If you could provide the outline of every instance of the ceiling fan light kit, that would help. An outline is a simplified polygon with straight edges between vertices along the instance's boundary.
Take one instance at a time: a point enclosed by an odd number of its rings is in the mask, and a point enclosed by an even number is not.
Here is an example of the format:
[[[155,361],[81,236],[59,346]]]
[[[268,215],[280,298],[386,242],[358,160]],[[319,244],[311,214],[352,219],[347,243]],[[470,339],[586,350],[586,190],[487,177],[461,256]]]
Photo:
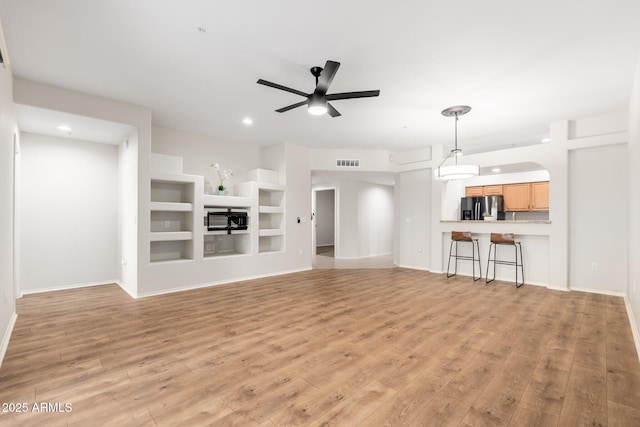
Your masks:
[[[314,93],[315,94],[311,94],[308,105],[308,112],[313,115],[322,115],[328,112],[327,106],[327,102],[325,98]]]
[[[339,93],[331,94],[327,94],[328,89],[340,65],[339,62],[328,60],[324,68],[315,66],[310,69],[311,74],[315,77],[316,85],[314,92],[310,93],[306,93],[301,91],[261,79],[256,83],[299,95],[308,99],[276,110],[276,112],[282,113],[307,104],[309,114],[320,115],[327,113],[332,117],[337,117],[341,115],[328,101],[378,96],[381,91],[378,90]]]
[[[440,113],[447,117],[455,117],[455,135],[454,139],[455,143],[454,148],[449,154],[434,171],[434,178],[437,180],[444,180],[467,179],[479,175],[479,165],[466,165],[458,164],[458,158],[462,153],[462,149],[458,149],[457,138],[457,123],[460,116],[466,114],[471,110],[470,106],[460,105],[447,108]],[[454,157],[455,162],[454,165],[447,166],[443,166],[444,164],[450,157]]]

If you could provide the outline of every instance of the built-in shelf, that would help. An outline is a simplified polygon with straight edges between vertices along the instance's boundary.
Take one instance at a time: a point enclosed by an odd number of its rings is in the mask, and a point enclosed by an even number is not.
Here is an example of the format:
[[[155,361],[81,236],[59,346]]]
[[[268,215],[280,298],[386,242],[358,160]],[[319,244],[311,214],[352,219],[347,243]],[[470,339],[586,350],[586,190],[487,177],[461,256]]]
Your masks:
[[[280,206],[259,206],[259,213],[274,214],[280,214],[284,213],[284,208]]]
[[[194,234],[190,231],[180,231],[176,232],[150,232],[150,242],[167,241],[192,240]]]
[[[162,211],[185,212],[189,212],[193,210],[193,203],[161,202],[150,202],[150,211]]]
[[[202,178],[191,175],[173,174],[152,174],[151,179],[149,211],[150,215],[149,239],[150,245],[150,262],[155,263],[184,260],[192,260],[194,256],[194,223],[195,213],[194,208],[196,180]]]
[[[263,237],[272,236],[280,236],[284,234],[284,231],[281,229],[260,229],[259,232],[259,236]]]
[[[265,253],[280,252],[284,251],[284,246],[285,202],[285,185],[274,183],[258,183],[258,237],[259,235],[258,247],[259,253]]]

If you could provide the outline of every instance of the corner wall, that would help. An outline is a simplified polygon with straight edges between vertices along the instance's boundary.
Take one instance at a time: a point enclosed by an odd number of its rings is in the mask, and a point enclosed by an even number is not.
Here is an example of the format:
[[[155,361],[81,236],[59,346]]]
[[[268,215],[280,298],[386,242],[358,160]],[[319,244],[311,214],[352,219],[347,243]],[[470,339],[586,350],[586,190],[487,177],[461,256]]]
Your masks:
[[[0,261],[0,313],[0,364],[2,363],[16,318],[16,310],[14,284],[14,208],[15,204],[14,181],[14,137],[17,143],[18,131],[13,109],[12,88],[13,84],[9,58],[4,40],[4,34],[0,22],[0,44],[5,62],[4,66],[0,66]]]
[[[627,298],[637,351],[640,358],[640,262],[640,224],[638,220],[640,209],[640,59],[639,57],[634,85],[631,95],[629,113],[629,139],[628,148],[629,170],[629,217],[628,248],[629,252]]]

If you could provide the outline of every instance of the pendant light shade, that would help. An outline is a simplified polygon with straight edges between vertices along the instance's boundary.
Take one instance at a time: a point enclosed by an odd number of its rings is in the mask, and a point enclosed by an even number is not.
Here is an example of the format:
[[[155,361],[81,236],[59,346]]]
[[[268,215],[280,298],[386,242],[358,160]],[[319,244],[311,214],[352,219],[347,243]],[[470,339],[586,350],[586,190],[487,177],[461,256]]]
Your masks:
[[[455,117],[455,147],[434,171],[434,178],[437,180],[445,180],[464,179],[473,177],[479,175],[479,165],[466,165],[458,164],[458,156],[462,154],[462,150],[458,148],[457,139],[457,124],[459,116],[468,113],[472,107],[461,105],[450,107],[442,111],[442,115],[449,117]],[[450,157],[454,157],[454,165],[444,166],[444,164]]]
[[[471,178],[475,176],[479,175],[479,165],[461,165],[457,165],[443,166],[439,167],[434,171],[434,175],[435,179],[440,180],[445,180],[464,179]]]

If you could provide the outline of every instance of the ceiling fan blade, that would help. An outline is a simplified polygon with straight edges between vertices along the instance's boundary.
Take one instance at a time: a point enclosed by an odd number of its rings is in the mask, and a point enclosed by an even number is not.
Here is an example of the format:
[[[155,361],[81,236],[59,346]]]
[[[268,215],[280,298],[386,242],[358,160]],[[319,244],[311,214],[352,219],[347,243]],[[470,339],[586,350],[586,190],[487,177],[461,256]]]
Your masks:
[[[327,113],[332,117],[337,117],[342,115],[329,103],[327,103]]]
[[[337,100],[348,99],[368,97],[374,97],[379,96],[380,92],[379,90],[373,90],[369,91],[347,92],[344,93],[328,94],[327,93],[326,98],[328,101]]]
[[[262,79],[259,79],[256,83],[261,84],[267,86],[285,91],[299,95],[304,97],[308,97],[310,94],[305,93],[301,91],[291,88],[267,81]]]
[[[324,69],[319,77],[314,93],[321,95],[325,95],[341,63],[337,62],[328,60],[325,65]]]
[[[307,104],[309,102],[306,100],[281,108],[274,111],[281,113],[282,113],[290,110]]]

